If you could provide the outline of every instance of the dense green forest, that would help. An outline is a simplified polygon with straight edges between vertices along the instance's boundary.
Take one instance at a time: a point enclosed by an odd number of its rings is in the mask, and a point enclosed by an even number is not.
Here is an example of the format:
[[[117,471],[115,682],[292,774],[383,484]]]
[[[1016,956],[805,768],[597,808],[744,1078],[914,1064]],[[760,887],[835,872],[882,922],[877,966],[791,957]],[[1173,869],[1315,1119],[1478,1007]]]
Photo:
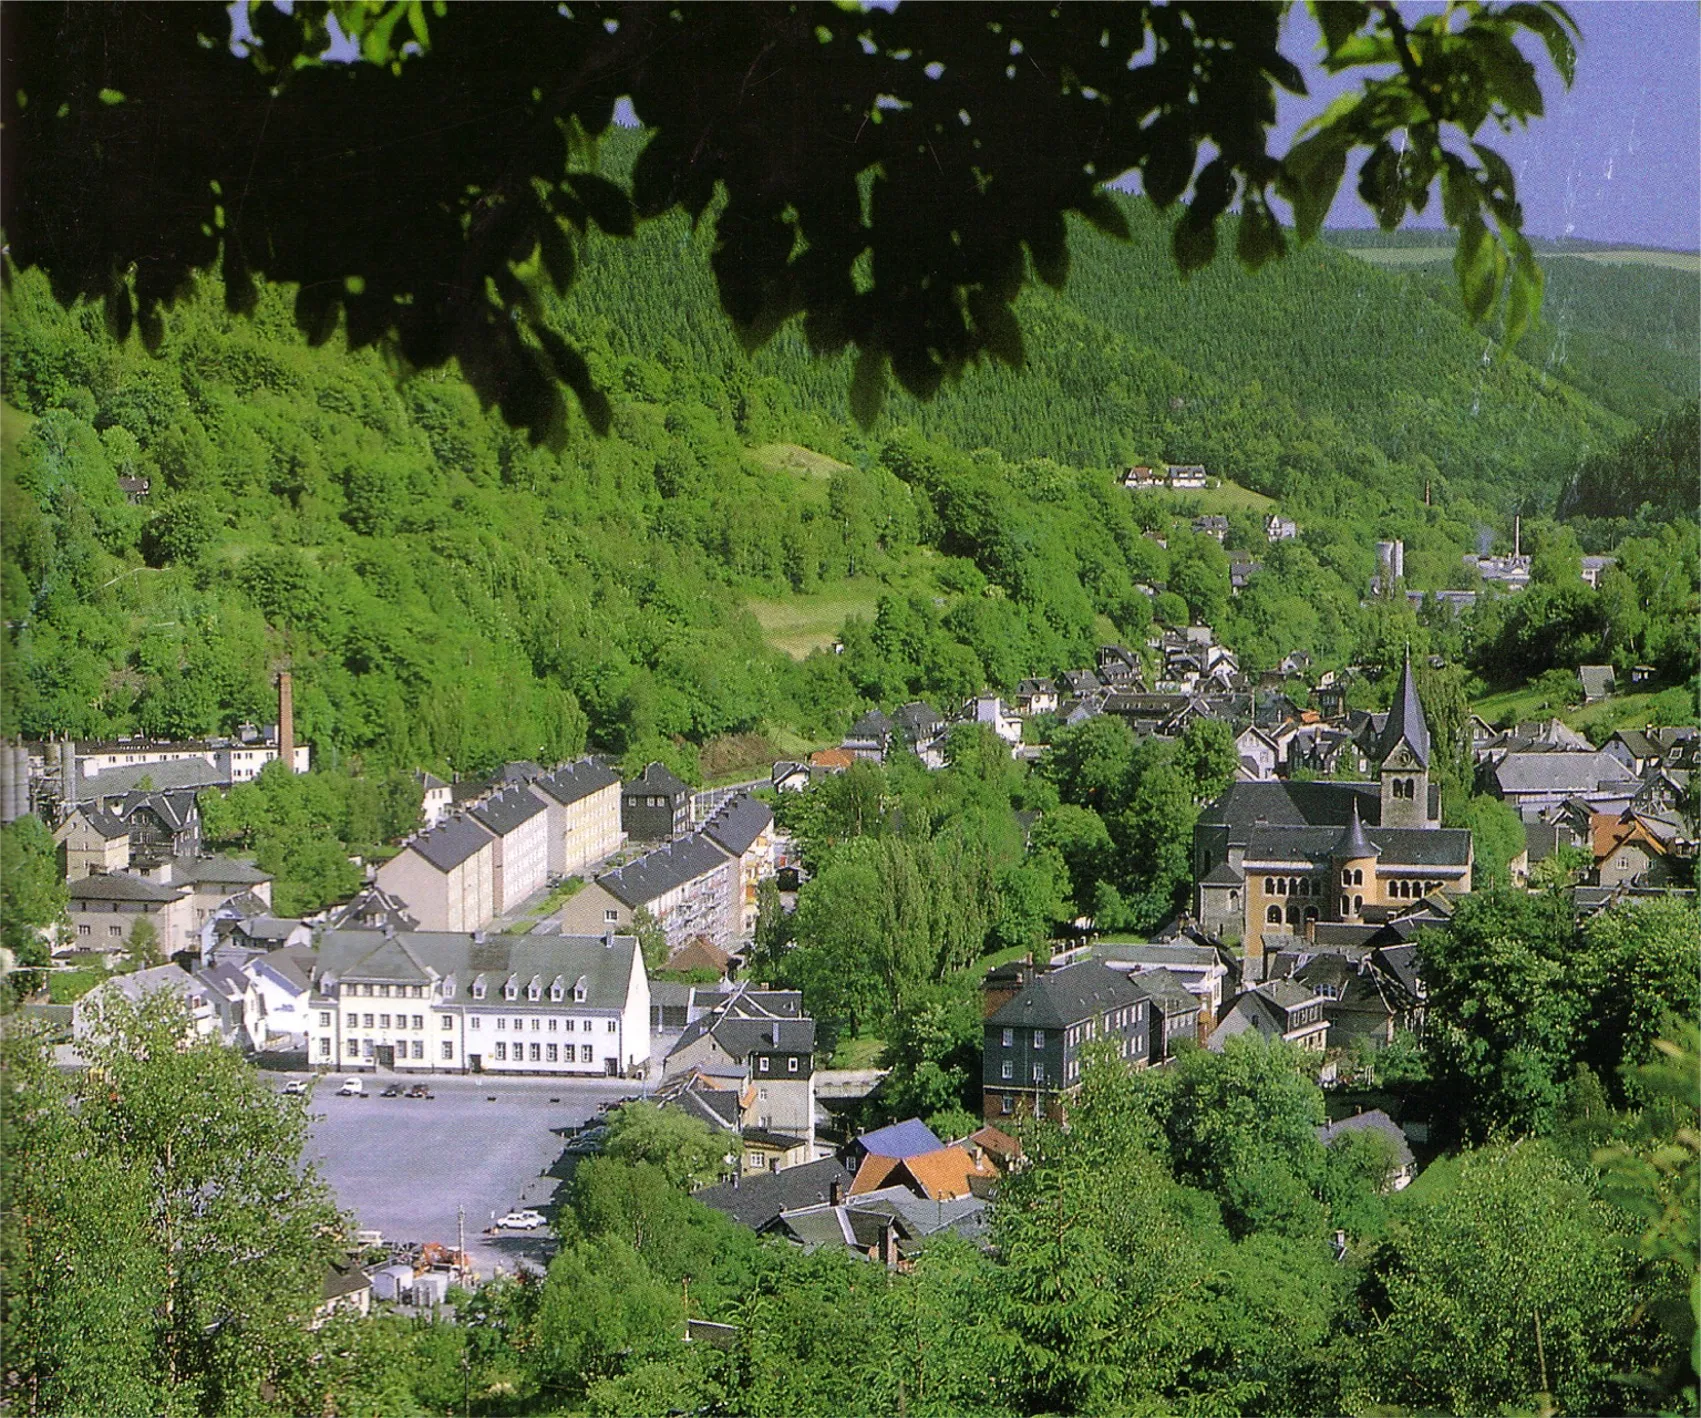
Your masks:
[[[556,312],[613,398],[613,433],[599,438],[575,422],[560,449],[529,446],[448,373],[401,378],[374,353],[302,345],[286,290],[265,290],[252,320],[230,316],[212,288],[176,308],[158,356],[113,341],[93,309],[61,310],[29,271],[8,292],[0,364],[5,396],[0,733],[200,735],[269,715],[276,668],[294,667],[298,729],[335,776],[415,768],[480,772],[507,757],[559,758],[591,747],[633,763],[657,756],[696,779],[703,748],[735,741],[759,753],[833,740],[861,707],[924,694],[946,708],[979,689],[1082,664],[1112,635],[1137,644],[1153,618],[1212,622],[1253,673],[1300,649],[1329,665],[1391,666],[1404,643],[1472,667],[1493,684],[1594,658],[1654,664],[1669,685],[1695,674],[1693,537],[1661,522],[1660,471],[1647,473],[1649,511],[1587,504],[1589,549],[1621,552],[1599,594],[1573,583],[1577,533],[1534,516],[1524,522],[1548,599],[1486,603],[1466,619],[1366,596],[1376,538],[1404,538],[1408,587],[1469,586],[1463,552],[1508,544],[1513,510],[1554,507],[1562,488],[1614,485],[1610,471],[1672,402],[1664,385],[1601,403],[1548,368],[1487,348],[1427,277],[1378,269],[1322,243],[1252,278],[1223,265],[1178,281],[1156,213],[1125,199],[1131,243],[1081,235],[1067,292],[1024,297],[1027,369],[980,368],[926,406],[896,396],[875,428],[849,421],[843,362],[809,360],[793,331],[747,358],[717,311],[702,233],[664,219],[625,242],[587,242],[571,305]],[[745,605],[843,593],[860,616],[842,627],[843,654],[779,654]],[[1234,493],[1226,548],[1189,525],[1220,499],[1126,493],[1114,478],[1124,461],[1204,461]],[[1301,523],[1296,542],[1265,543],[1261,495]],[[352,846],[367,846],[340,807],[301,819]],[[1230,597],[1228,554],[1257,555],[1264,567],[1243,595]],[[118,479],[150,479],[146,501],[128,502]],[[605,144],[610,164],[630,162],[634,138]]]

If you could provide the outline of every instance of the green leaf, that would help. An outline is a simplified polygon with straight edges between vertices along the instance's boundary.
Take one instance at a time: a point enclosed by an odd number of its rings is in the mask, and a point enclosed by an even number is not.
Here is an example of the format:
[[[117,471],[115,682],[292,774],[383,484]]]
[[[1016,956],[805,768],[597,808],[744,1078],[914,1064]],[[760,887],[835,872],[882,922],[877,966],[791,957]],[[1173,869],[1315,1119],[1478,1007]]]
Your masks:
[[[1162,121],[1155,125],[1151,135],[1151,147],[1142,166],[1142,180],[1146,195],[1158,208],[1167,207],[1179,198],[1185,190],[1196,166],[1197,150],[1195,138],[1177,121]]]
[[[1561,5],[1519,3],[1510,5],[1500,13],[1504,21],[1522,26],[1538,36],[1545,46],[1552,62],[1568,88],[1574,83],[1576,52],[1572,36],[1579,33],[1576,24]]]
[[[871,427],[880,415],[886,390],[886,358],[884,352],[865,346],[859,352],[854,369],[850,395],[852,413],[859,425],[865,429]]]
[[[1236,246],[1236,254],[1241,263],[1250,270],[1257,270],[1269,260],[1285,254],[1285,242],[1281,226],[1264,202],[1250,193],[1240,217]]]
[[[592,220],[608,235],[621,237],[631,236],[635,229],[635,216],[632,201],[626,192],[613,182],[596,174],[583,172],[573,174],[567,179],[573,190],[584,204]]]
[[[1472,322],[1480,322],[1493,305],[1504,254],[1490,234],[1479,213],[1474,208],[1461,227],[1454,258],[1454,267],[1463,303]]]
[[[1020,368],[1024,361],[1025,355],[1019,324],[1009,306],[984,290],[978,288],[968,293],[967,301],[969,312],[984,345],[994,357],[1011,368]]]
[[[1107,193],[1101,190],[1093,193],[1080,204],[1077,209],[1085,220],[1097,230],[1116,239],[1126,241],[1132,237],[1125,216],[1119,204]]]
[[[1383,230],[1391,230],[1398,226],[1405,209],[1401,175],[1401,158],[1389,141],[1384,139],[1374,149],[1361,168],[1358,190],[1361,197],[1375,213]]]
[[[1544,290],[1545,276],[1539,265],[1532,259],[1519,258],[1514,260],[1505,314],[1503,344],[1509,350],[1515,347],[1524,333],[1539,315]]]
[[[1474,52],[1490,84],[1492,93],[1514,115],[1519,117],[1540,116],[1543,112],[1543,102],[1533,65],[1520,53],[1510,38],[1499,29],[1477,24],[1468,27],[1466,34],[1475,41]]]
[[[1350,139],[1336,129],[1328,129],[1297,144],[1284,160],[1279,190],[1293,205],[1296,229],[1302,241],[1310,241],[1320,231],[1343,178]]]
[[[1322,34],[1326,52],[1333,54],[1370,19],[1370,7],[1358,0],[1309,0],[1308,7]]]

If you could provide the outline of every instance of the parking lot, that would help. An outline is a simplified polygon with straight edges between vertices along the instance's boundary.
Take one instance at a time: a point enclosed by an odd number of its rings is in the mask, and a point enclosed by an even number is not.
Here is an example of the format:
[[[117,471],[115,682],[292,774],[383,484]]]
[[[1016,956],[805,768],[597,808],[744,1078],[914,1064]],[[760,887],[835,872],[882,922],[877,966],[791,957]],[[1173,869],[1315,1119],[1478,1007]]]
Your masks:
[[[339,1205],[355,1217],[358,1228],[381,1231],[387,1241],[437,1241],[453,1248],[457,1233],[457,1207],[464,1208],[467,1248],[473,1267],[486,1278],[497,1265],[510,1272],[524,1260],[541,1266],[553,1249],[552,1231],[485,1235],[494,1218],[518,1207],[533,1207],[552,1218],[555,1193],[567,1169],[558,1164],[571,1133],[592,1119],[601,1105],[634,1095],[635,1085],[618,1080],[499,1079],[454,1076],[428,1077],[432,1100],[377,1096],[393,1077],[364,1075],[365,1097],[336,1096],[344,1075],[325,1075],[313,1085],[308,1159],[317,1162]]]

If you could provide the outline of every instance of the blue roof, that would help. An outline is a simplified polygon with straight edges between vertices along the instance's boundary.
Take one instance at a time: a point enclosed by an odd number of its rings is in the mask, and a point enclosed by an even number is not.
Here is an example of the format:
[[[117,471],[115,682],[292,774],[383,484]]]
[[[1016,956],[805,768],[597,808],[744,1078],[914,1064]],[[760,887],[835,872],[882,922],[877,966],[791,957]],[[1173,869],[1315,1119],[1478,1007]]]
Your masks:
[[[870,1155],[899,1159],[906,1159],[940,1150],[945,1145],[920,1119],[909,1119],[862,1135],[856,1140]]]

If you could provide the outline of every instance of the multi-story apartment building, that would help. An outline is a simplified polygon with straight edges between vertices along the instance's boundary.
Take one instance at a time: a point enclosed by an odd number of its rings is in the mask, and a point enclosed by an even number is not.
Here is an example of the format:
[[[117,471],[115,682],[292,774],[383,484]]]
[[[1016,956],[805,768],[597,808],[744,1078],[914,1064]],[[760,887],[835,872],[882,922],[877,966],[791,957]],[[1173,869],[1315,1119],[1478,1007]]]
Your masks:
[[[512,913],[530,896],[544,887],[548,873],[548,814],[544,799],[522,784],[516,784],[485,799],[470,808],[469,815],[496,838],[492,853],[492,911],[497,917]]]
[[[543,796],[548,808],[548,874],[558,878],[578,873],[615,853],[626,838],[621,825],[621,783],[617,773],[592,758],[564,765],[532,782],[532,789]]]
[[[666,1057],[664,1079],[679,1079],[699,1072],[724,1085],[737,1085],[739,1126],[800,1144],[799,1155],[807,1159],[815,1139],[814,1021],[802,1014],[802,994],[789,991],[755,991],[741,985],[723,993],[701,995],[705,1010],[690,1022]]]
[[[775,849],[772,811],[766,804],[743,793],[722,805],[704,825],[702,833],[736,861],[738,876],[736,912],[738,936],[749,937],[755,933],[760,882],[775,873]]]
[[[380,890],[401,903],[425,931],[471,931],[484,929],[495,916],[495,885],[494,880],[495,836],[469,817],[455,816],[408,840],[398,855],[378,868],[375,881]]]
[[[314,1068],[339,1071],[391,1069],[401,1072],[519,1073],[571,1076],[627,1076],[644,1069],[650,1050],[648,977],[634,936],[485,935],[465,932],[392,932],[328,931],[321,936],[307,1015],[307,1053]]]
[[[671,951],[698,934],[723,947],[736,936],[739,919],[739,864],[704,834],[695,834],[652,852],[619,869],[605,873],[566,902],[559,916],[563,933],[629,928],[636,911],[646,909],[665,933]]]

